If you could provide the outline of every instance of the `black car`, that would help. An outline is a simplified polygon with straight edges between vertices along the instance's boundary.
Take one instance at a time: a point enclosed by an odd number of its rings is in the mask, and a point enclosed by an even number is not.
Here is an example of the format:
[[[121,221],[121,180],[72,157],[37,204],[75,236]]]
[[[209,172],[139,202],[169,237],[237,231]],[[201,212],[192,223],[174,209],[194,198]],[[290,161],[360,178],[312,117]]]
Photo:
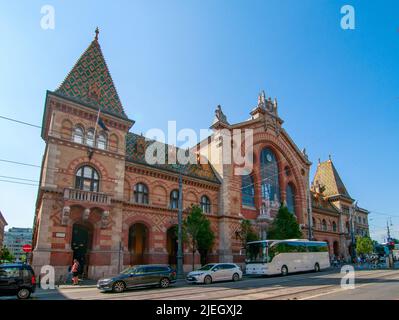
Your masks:
[[[159,286],[162,288],[167,288],[172,283],[176,282],[176,271],[167,265],[139,265],[137,266],[129,267],[116,276],[99,280],[97,284],[97,288],[103,291],[111,291],[119,293],[131,288],[149,286]]]
[[[35,291],[36,287],[36,281],[34,272],[31,266],[26,264],[2,264],[0,267],[0,296],[16,296],[20,299],[28,299],[33,292]]]

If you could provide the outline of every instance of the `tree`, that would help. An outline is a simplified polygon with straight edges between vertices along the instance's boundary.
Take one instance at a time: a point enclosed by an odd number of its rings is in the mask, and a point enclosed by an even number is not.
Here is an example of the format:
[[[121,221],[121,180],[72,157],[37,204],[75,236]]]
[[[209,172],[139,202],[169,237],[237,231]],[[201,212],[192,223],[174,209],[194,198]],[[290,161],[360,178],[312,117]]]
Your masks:
[[[279,210],[275,218],[272,223],[268,232],[268,238],[271,239],[281,240],[282,239],[295,239],[303,237],[298,223],[295,216],[290,212],[286,206],[282,205]]]
[[[369,254],[373,252],[373,241],[368,237],[357,236],[356,239],[356,251],[358,255],[360,255]]]
[[[204,214],[199,206],[193,205],[190,209],[190,213],[183,222],[183,231],[185,235],[183,238],[191,245],[192,253],[192,267],[194,271],[194,263],[195,253],[197,249],[200,254],[201,258],[201,264],[205,263],[207,256],[208,252],[212,247],[215,237],[213,231],[212,231],[210,222]]]
[[[7,247],[3,247],[0,251],[0,261],[6,261],[11,262],[15,260],[15,258],[12,253],[11,253]]]
[[[238,237],[241,239],[243,247],[245,248],[247,243],[252,241],[256,241],[260,239],[259,238],[255,231],[254,231],[250,220],[244,219],[241,223],[240,229],[238,232]]]

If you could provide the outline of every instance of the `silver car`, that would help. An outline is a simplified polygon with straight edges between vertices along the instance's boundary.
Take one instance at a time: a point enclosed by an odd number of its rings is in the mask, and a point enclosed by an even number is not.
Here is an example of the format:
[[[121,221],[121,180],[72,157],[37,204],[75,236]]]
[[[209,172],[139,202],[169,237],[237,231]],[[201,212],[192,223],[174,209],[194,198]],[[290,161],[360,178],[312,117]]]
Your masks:
[[[239,266],[235,264],[231,263],[217,263],[213,264],[208,264],[195,271],[190,272],[186,277],[186,281],[190,283],[201,283],[210,284],[217,281],[237,281],[242,279],[242,272]]]

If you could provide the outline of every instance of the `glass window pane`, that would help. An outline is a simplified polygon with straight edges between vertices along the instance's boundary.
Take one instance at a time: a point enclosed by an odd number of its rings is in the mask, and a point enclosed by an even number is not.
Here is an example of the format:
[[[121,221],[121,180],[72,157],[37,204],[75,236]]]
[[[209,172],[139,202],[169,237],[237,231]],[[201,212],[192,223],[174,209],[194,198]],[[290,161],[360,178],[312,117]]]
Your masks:
[[[260,158],[261,183],[262,201],[275,203],[279,204],[280,200],[279,173],[276,156],[271,149],[267,148],[262,150]]]
[[[291,185],[289,184],[288,183],[286,190],[286,201],[288,210],[292,213],[295,214],[295,197],[293,189]]]

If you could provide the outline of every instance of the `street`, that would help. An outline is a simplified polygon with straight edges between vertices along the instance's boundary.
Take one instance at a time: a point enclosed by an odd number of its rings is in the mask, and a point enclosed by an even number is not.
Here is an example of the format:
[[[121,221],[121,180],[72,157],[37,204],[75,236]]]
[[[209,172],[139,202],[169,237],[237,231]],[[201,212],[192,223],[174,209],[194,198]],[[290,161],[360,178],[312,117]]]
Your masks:
[[[61,287],[54,290],[46,290],[38,289],[32,299],[43,300],[62,300],[66,299],[87,300],[269,300],[294,299],[298,300],[331,299],[364,299],[369,300],[382,299],[399,300],[399,270],[357,270],[355,274],[355,289],[344,289],[340,287],[342,276],[337,269],[316,273],[306,273],[290,275],[283,277],[279,276],[266,278],[258,277],[246,277],[238,282],[225,282],[208,285],[189,285],[181,280],[167,289],[153,288],[142,288],[130,290],[120,294],[110,293],[103,293],[93,286],[81,287]],[[6,297],[0,299],[15,299]]]

